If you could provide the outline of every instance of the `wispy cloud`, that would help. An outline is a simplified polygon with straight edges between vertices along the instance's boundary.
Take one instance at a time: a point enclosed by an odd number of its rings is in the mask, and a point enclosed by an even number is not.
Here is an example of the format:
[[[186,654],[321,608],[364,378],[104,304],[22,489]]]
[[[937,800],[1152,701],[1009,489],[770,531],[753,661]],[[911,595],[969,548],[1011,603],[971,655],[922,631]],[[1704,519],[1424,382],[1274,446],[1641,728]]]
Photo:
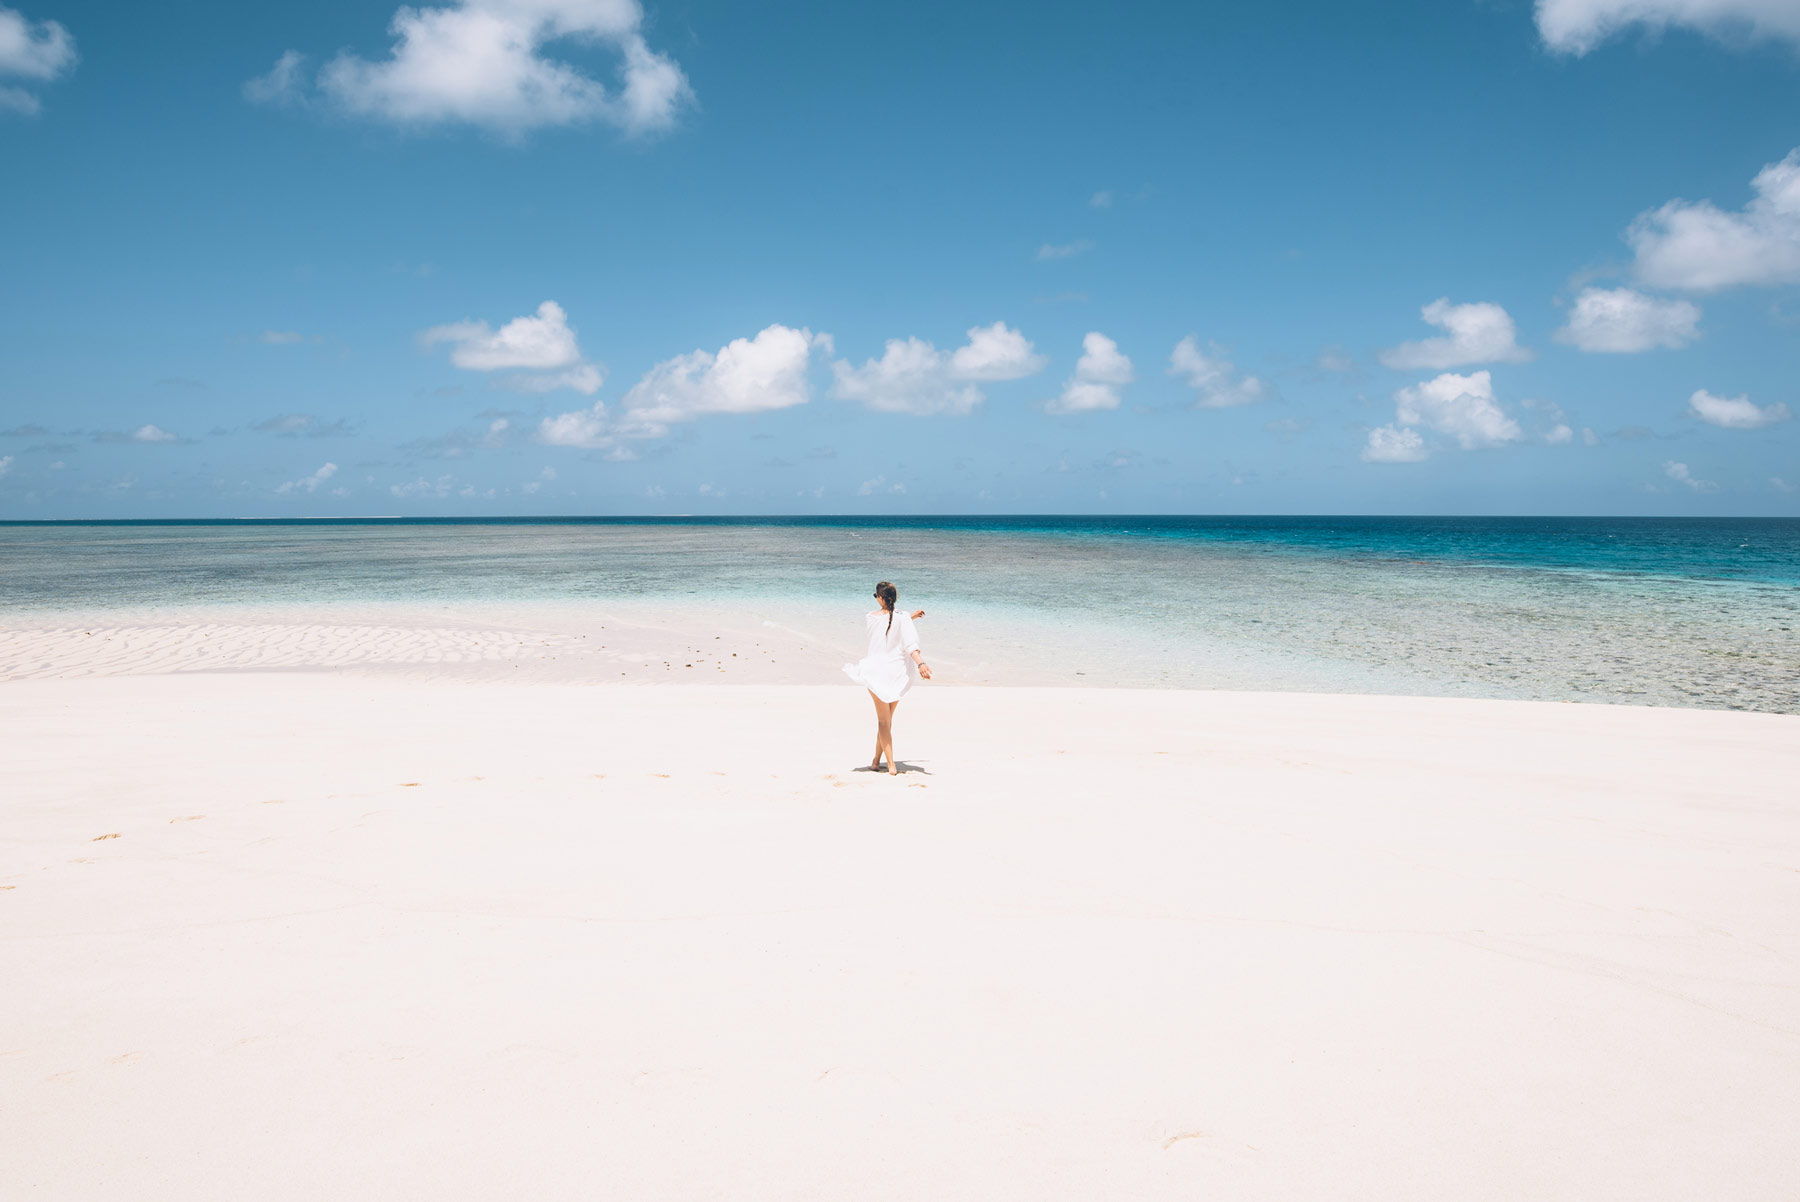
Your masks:
[[[1061,244],[1047,243],[1040,245],[1034,256],[1037,261],[1055,261],[1074,257],[1092,250],[1095,244],[1091,241],[1083,239]]]
[[[338,472],[336,463],[326,462],[313,473],[296,480],[286,482],[278,486],[275,491],[283,495],[299,493],[311,494]]]
[[[1256,376],[1239,374],[1224,348],[1211,342],[1203,352],[1195,335],[1188,335],[1178,342],[1171,354],[1168,374],[1182,378],[1195,392],[1195,406],[1199,408],[1223,408],[1263,402],[1273,394],[1273,388]]]
[[[52,82],[73,68],[76,61],[75,41],[64,26],[53,20],[30,21],[19,10],[0,6],[0,79],[22,80],[34,85]],[[28,86],[0,85],[0,110],[27,116],[36,115],[41,109],[41,100]]]
[[[285,438],[307,437],[312,438],[347,437],[355,433],[354,427],[346,419],[338,419],[328,422],[316,415],[299,413],[278,415],[252,423],[249,428],[254,431],[273,434]]]
[[[1717,37],[1738,40],[1745,36],[1778,39],[1800,43],[1800,8],[1781,0],[1536,0],[1536,22],[1541,37],[1552,50],[1583,56],[1607,39],[1639,26],[1652,33],[1671,27],[1683,27]]]
[[[1719,487],[1716,483],[1695,477],[1686,463],[1670,460],[1665,463],[1665,475],[1670,479],[1686,486],[1695,492],[1704,494],[1717,492]]]
[[[858,496],[870,496],[882,493],[893,495],[904,494],[907,490],[905,484],[897,482],[890,484],[884,476],[878,476],[864,481],[857,489]]]
[[[94,441],[99,443],[172,444],[190,442],[177,434],[153,424],[146,424],[129,431],[97,431],[92,436]]]
[[[508,418],[492,418],[483,430],[477,431],[460,430],[436,437],[418,438],[401,445],[400,449],[424,458],[435,459],[460,459],[477,450],[493,450],[506,446],[512,434],[512,421]]]
[[[389,491],[391,495],[401,499],[436,498],[448,497],[454,482],[453,477],[449,475],[443,475],[431,480],[421,477],[409,482],[398,483],[390,486]]]

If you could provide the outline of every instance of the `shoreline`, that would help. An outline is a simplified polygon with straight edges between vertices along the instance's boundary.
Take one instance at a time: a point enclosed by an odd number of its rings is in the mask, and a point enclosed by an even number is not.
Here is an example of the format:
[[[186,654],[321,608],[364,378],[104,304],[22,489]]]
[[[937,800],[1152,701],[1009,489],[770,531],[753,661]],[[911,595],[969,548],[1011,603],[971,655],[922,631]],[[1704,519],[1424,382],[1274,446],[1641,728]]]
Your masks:
[[[862,630],[840,607],[761,598],[730,602],[656,599],[618,602],[310,602],[299,605],[258,604],[120,607],[0,614],[0,681],[228,672],[311,672],[464,683],[533,682],[597,685],[682,682],[819,685],[841,683],[841,666],[862,657]],[[949,604],[931,606],[920,630],[942,678],[934,687],[1049,687],[1523,700],[1792,714],[1800,708],[1753,691],[1743,699],[1700,690],[1689,705],[1673,704],[1666,688],[1645,692],[1645,699],[1612,689],[1569,688],[1557,697],[1540,678],[1522,675],[1511,684],[1491,664],[1485,677],[1449,678],[1399,662],[1380,668],[1354,661],[1310,659],[1276,648],[1249,649],[1217,640],[1190,642],[1179,664],[1159,657],[1162,636],[1151,630],[1067,626],[1041,615],[1018,616]]]

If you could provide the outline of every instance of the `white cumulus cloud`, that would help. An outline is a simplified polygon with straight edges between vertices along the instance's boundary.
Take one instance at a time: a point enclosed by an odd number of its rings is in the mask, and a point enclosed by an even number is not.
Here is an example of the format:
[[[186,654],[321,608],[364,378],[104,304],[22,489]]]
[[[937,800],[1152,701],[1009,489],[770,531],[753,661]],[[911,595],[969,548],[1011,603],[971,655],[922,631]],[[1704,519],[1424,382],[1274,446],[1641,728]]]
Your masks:
[[[0,457],[0,477],[5,476],[10,470],[14,461],[14,457],[10,455]]]
[[[592,407],[545,418],[541,421],[537,434],[538,441],[550,445],[589,449],[603,448],[612,445],[613,439],[606,409],[603,403],[597,402]]]
[[[516,318],[494,331],[483,321],[465,321],[428,328],[420,338],[426,346],[447,342],[452,344],[450,361],[459,368],[481,371],[516,368],[551,369],[571,366],[581,358],[575,332],[569,327],[565,311],[555,302],[547,300],[538,307],[535,315]]]
[[[1498,405],[1493,393],[1490,372],[1480,371],[1465,375],[1445,373],[1429,381],[1400,389],[1394,394],[1396,408],[1394,424],[1371,430],[1362,455],[1365,460],[1383,462],[1417,461],[1430,454],[1419,428],[1447,435],[1465,450],[1497,447],[1524,439],[1521,426]]]
[[[1464,450],[1497,446],[1520,440],[1524,436],[1517,422],[1505,413],[1495,400],[1489,371],[1479,371],[1465,375],[1446,373],[1424,383],[1395,392],[1397,422],[1410,426],[1422,426],[1453,437]]]
[[[1386,425],[1370,430],[1361,457],[1367,462],[1415,462],[1425,459],[1428,455],[1422,436],[1414,429]]]
[[[1652,31],[1672,27],[1684,27],[1714,36],[1779,38],[1800,43],[1800,7],[1788,0],[1536,0],[1536,22],[1541,37],[1551,49],[1581,56],[1607,39],[1637,24]]]
[[[651,49],[642,34],[643,11],[637,0],[460,0],[437,7],[401,7],[389,26],[395,40],[388,57],[373,61],[345,52],[328,62],[316,77],[319,93],[343,112],[402,125],[465,123],[514,136],[535,128],[604,121],[633,136],[670,129],[693,96],[687,77],[672,59]],[[545,53],[552,43],[610,46],[620,59],[618,87],[609,88],[576,66]],[[293,98],[301,87],[297,54],[285,53],[270,72],[245,86],[252,100],[280,102]]]
[[[1209,343],[1206,351],[1202,351],[1196,337],[1190,334],[1175,345],[1170,357],[1169,374],[1181,377],[1196,393],[1195,405],[1200,408],[1222,408],[1262,402],[1271,395],[1272,389],[1258,377],[1238,374],[1226,352],[1215,343]]]
[[[1049,412],[1062,414],[1115,409],[1121,404],[1120,388],[1135,379],[1132,362],[1119,350],[1116,341],[1095,330],[1086,334],[1083,340],[1084,353],[1078,360],[1074,374],[1065,383],[1061,394],[1045,406]]]
[[[163,429],[153,424],[145,424],[130,432],[128,436],[130,441],[142,443],[171,443],[180,441],[179,436]]]
[[[1709,200],[1692,202],[1676,199],[1639,216],[1626,231],[1626,239],[1635,253],[1635,274],[1640,281],[1655,287],[1705,292],[1741,285],[1776,285],[1800,282],[1800,151],[1797,147],[1778,162],[1765,165],[1752,180],[1753,197],[1741,211],[1725,211]]]
[[[42,84],[53,81],[71,68],[76,61],[75,42],[65,27],[53,20],[31,21],[19,11],[8,7],[0,7],[0,78],[8,77]],[[39,111],[41,104],[36,94],[23,87],[0,85],[0,108],[31,116]]]
[[[1555,332],[1556,340],[1588,352],[1635,353],[1657,348],[1681,348],[1699,337],[1700,308],[1688,301],[1659,299],[1629,288],[1608,289],[1589,286],[1578,295],[1564,327]]]
[[[968,343],[951,354],[949,367],[958,378],[977,381],[1002,381],[1018,379],[1034,374],[1044,366],[1044,357],[1035,353],[1033,344],[1018,331],[998,321],[988,327],[971,327],[967,332]]]
[[[1689,401],[1689,415],[1707,423],[1724,428],[1748,430],[1757,429],[1791,419],[1791,413],[1784,403],[1776,403],[1760,406],[1750,401],[1747,394],[1734,397],[1716,396],[1703,388],[1693,393]]]
[[[810,400],[808,373],[813,349],[831,350],[830,336],[774,324],[759,332],[753,339],[735,339],[715,353],[700,349],[659,363],[625,394],[615,418],[603,403],[543,419],[536,435],[541,443],[584,448],[614,448],[619,438],[652,438],[666,434],[670,425],[711,414],[748,414],[788,408]]]
[[[834,366],[834,395],[842,399],[859,402],[872,410],[921,416],[939,414],[967,414],[983,401],[985,395],[975,384],[960,380],[949,371],[948,357],[928,341],[915,338],[888,340],[881,360],[869,359],[860,369],[841,359]]]
[[[830,351],[830,336],[776,324],[768,326],[751,339],[737,338],[715,353],[699,350],[657,364],[623,397],[623,422],[627,428],[653,437],[666,431],[667,425],[709,414],[748,414],[782,409],[805,403],[811,398],[807,372],[814,347]]]
[[[968,343],[952,352],[939,351],[931,342],[916,338],[888,340],[882,358],[867,360],[860,368],[842,359],[833,364],[835,397],[860,403],[874,411],[918,416],[967,414],[986,399],[978,383],[1020,379],[1040,371],[1045,361],[1021,332],[998,322],[967,330]]]
[[[313,493],[325,482],[333,477],[338,471],[337,464],[328,461],[313,473],[297,480],[285,482],[277,487],[276,492],[282,494]]]
[[[1521,362],[1531,359],[1531,352],[1517,345],[1515,322],[1501,305],[1485,302],[1453,304],[1446,298],[1440,298],[1422,307],[1421,316],[1428,323],[1446,331],[1444,336],[1403,343],[1380,353],[1379,358],[1384,365],[1397,370],[1438,370],[1482,363]]]

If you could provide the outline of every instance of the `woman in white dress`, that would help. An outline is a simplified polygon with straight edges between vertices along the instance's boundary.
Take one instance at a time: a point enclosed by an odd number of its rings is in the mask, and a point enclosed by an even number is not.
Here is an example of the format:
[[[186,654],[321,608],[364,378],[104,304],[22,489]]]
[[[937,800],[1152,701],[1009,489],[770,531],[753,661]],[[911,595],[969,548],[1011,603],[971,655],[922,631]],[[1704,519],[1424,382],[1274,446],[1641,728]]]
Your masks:
[[[922,660],[914,620],[924,615],[923,609],[910,614],[897,612],[897,588],[885,580],[876,586],[877,610],[865,615],[868,635],[867,655],[859,663],[844,665],[844,672],[853,680],[865,686],[873,699],[877,720],[875,755],[870,769],[879,771],[885,754],[889,775],[897,775],[899,771],[892,747],[892,720],[899,701],[911,687],[913,665],[922,679],[931,680],[930,666]]]

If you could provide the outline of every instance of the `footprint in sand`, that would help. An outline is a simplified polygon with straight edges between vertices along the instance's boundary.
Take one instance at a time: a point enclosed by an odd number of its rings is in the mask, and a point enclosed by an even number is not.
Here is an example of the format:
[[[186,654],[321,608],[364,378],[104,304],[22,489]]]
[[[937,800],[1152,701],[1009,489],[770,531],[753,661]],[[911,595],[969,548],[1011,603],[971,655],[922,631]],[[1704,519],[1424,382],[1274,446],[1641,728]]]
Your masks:
[[[121,837],[121,833],[109,833],[94,837],[91,841],[95,842],[113,839]]]
[[[399,787],[409,788],[414,787],[420,787],[421,782],[404,782],[399,785]]]
[[[188,816],[178,817],[170,819],[170,824],[202,820],[206,815],[192,815]]]

